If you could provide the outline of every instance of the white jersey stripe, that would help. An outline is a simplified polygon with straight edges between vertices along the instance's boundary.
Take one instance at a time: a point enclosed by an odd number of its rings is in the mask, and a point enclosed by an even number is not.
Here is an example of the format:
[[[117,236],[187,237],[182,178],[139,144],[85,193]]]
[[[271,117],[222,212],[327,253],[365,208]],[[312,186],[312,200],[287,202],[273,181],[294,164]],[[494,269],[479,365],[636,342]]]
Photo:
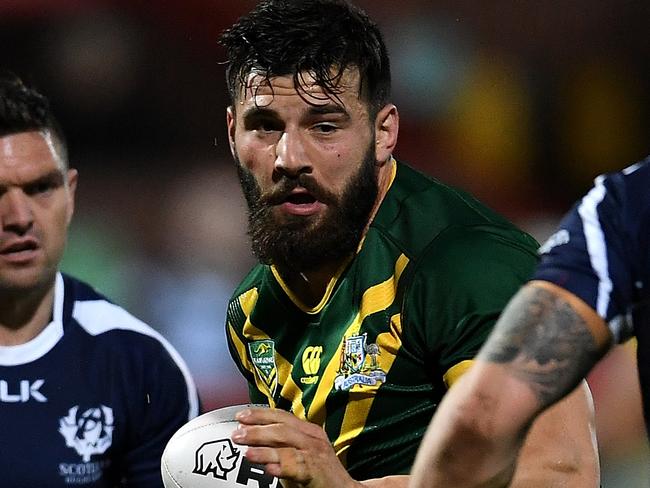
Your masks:
[[[161,334],[120,307],[104,300],[92,300],[88,301],[76,301],[74,305],[73,316],[82,327],[90,334],[94,336],[116,329],[134,331],[154,338],[162,344],[180,369],[186,382],[189,396],[189,420],[197,416],[199,412],[198,398],[195,384],[186,363],[175,349]]]
[[[609,269],[606,244],[603,231],[600,224],[597,208],[598,204],[602,201],[606,194],[606,190],[603,184],[603,177],[599,176],[595,181],[595,185],[591,190],[582,200],[581,204],[579,205],[578,212],[582,220],[584,233],[588,252],[593,270],[597,275],[599,279],[597,305],[596,310],[601,317],[606,318],[607,310],[609,306],[610,298],[612,290],[612,282],[609,275]]]

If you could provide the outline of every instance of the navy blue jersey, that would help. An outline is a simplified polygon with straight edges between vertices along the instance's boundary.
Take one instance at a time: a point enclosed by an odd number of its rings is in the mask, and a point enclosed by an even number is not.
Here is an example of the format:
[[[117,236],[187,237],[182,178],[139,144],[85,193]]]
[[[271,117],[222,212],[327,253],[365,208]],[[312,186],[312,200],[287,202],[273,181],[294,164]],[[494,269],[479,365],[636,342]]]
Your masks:
[[[574,207],[561,222],[559,230],[540,248],[542,259],[534,278],[551,282],[575,294],[592,307],[607,323],[616,341],[621,342],[633,335],[637,337],[639,370],[643,393],[647,425],[649,420],[650,394],[650,158],[619,172],[597,177],[594,186]]]
[[[101,487],[129,486],[138,487],[161,487],[160,458],[167,441],[179,427],[198,414],[199,402],[195,386],[183,361],[169,343],[151,328],[75,279],[59,274],[56,280],[52,321],[36,338],[22,345],[0,347],[0,485],[14,488]]]

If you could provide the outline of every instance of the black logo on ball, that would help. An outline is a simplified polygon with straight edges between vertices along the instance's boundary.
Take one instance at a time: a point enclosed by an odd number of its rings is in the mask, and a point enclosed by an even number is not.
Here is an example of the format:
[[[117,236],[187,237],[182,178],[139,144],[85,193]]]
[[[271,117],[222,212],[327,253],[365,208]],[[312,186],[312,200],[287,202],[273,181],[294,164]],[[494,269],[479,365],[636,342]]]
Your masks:
[[[234,469],[241,454],[239,450],[233,446],[231,440],[227,438],[205,443],[198,448],[195,454],[195,465],[192,472],[196,474],[207,476],[211,474],[216,478],[226,480],[228,473]]]
[[[230,439],[226,438],[205,443],[200,446],[195,453],[195,464],[192,473],[204,476],[209,476],[210,474],[215,478],[223,480],[227,480],[228,474],[236,468],[242,451],[235,447]],[[256,484],[258,488],[276,488],[280,485],[278,479],[265,473],[263,466],[251,463],[244,457],[242,457],[240,466],[237,472],[236,481],[237,484],[248,487],[250,482]]]

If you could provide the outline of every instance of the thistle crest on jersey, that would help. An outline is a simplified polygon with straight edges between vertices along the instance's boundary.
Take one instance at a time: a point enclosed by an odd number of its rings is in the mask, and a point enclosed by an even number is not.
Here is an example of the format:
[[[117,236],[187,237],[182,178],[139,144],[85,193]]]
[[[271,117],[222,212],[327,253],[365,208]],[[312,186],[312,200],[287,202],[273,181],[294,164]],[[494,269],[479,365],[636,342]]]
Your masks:
[[[342,345],[340,365],[334,384],[336,390],[349,390],[355,385],[375,386],[378,383],[384,383],[386,378],[386,373],[379,367],[377,359],[380,354],[379,347],[375,344],[366,344],[367,340],[367,334],[346,337]]]
[[[59,431],[65,439],[67,447],[74,448],[81,457],[84,462],[89,462],[92,454],[102,454],[112,445],[112,435],[114,427],[113,409],[104,405],[99,405],[101,406],[90,408],[79,414],[79,406],[75,406],[70,409],[67,416],[60,419]]]
[[[267,390],[267,393],[273,398],[277,387],[277,368],[275,360],[275,348],[274,341],[270,339],[252,341],[248,344],[249,354],[253,365],[259,377],[262,381]]]

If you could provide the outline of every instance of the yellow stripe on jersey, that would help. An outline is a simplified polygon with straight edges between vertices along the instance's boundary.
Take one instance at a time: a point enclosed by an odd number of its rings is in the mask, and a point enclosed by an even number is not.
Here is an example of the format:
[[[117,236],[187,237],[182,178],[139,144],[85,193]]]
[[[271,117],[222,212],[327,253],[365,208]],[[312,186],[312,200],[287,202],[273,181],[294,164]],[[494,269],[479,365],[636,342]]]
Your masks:
[[[351,322],[340,341],[338,351],[342,350],[345,338],[358,334],[362,323],[367,316],[386,309],[395,301],[398,280],[409,261],[407,257],[402,254],[396,261],[394,275],[383,282],[368,288],[363,295],[359,311]],[[334,379],[340,365],[340,354],[334,354],[324,371],[308,413],[309,420],[323,426],[326,416],[325,403],[328,395],[334,385]],[[353,430],[356,432],[359,427],[362,429],[368,414],[372,402],[363,402],[358,411],[352,406],[353,402],[349,403],[344,416],[341,434],[334,444],[336,449],[337,445],[343,448],[341,438],[345,435],[345,444],[350,443],[346,433]]]
[[[244,314],[248,319],[258,299],[258,292],[257,288],[253,288],[237,297]]]
[[[234,328],[231,323],[228,323],[228,329],[229,335],[240,359],[241,364],[252,374],[255,376],[257,383],[257,375],[255,375],[254,368],[248,359],[248,356],[246,352],[246,347],[243,343],[239,338]]]
[[[352,442],[361,432],[365,426],[375,396],[367,396],[366,398],[358,399],[354,402],[349,402],[347,406],[341,429],[341,433],[334,443],[334,448],[341,462],[345,465],[347,452]],[[396,314],[391,317],[390,324],[390,332],[385,332],[378,335],[377,340],[377,344],[382,352],[378,358],[378,365],[384,372],[388,372],[391,368],[393,363],[402,344],[401,338],[402,328],[400,314]]]
[[[448,389],[460,378],[460,377],[466,373],[473,364],[474,360],[463,360],[450,368],[443,376],[443,380]]]
[[[293,380],[291,376],[293,365],[288,361],[276,350],[275,353],[275,360],[277,371],[278,383],[282,385],[281,396],[292,402],[292,412],[300,418],[305,418],[305,409],[302,403],[302,391]],[[271,339],[267,334],[253,325],[250,318],[250,314],[257,300],[257,293],[255,289],[255,301],[246,296],[249,292],[240,296],[239,300],[246,317],[246,321],[243,327],[243,334],[245,338],[252,341]],[[270,407],[275,407],[276,403],[265,384],[264,380],[259,375],[255,369],[250,365],[254,371],[256,384],[259,391],[266,392]],[[243,353],[238,349],[241,358],[248,362],[246,349],[242,343]],[[244,307],[243,301],[246,302],[247,308]]]
[[[409,259],[403,254],[401,254],[398,258],[396,262],[395,269],[395,282],[397,283],[401,277],[402,272],[403,272],[407,265],[409,261]]]
[[[228,327],[229,334],[235,348],[240,359],[241,364],[253,375],[258,390],[262,392],[268,391],[264,381],[259,375],[249,359],[246,346],[239,338],[233,326],[229,322]],[[258,298],[258,293],[256,287],[239,296],[238,300],[243,312],[246,317],[246,323],[250,323],[250,315]],[[274,407],[274,400],[267,394],[270,406]]]
[[[241,363],[249,372],[257,377],[255,374],[253,366],[249,360],[245,345],[240,339],[237,334],[231,323],[228,323],[228,329],[229,335],[235,347]],[[238,300],[245,316],[248,318],[258,298],[258,293],[257,288],[249,290],[238,297]]]

